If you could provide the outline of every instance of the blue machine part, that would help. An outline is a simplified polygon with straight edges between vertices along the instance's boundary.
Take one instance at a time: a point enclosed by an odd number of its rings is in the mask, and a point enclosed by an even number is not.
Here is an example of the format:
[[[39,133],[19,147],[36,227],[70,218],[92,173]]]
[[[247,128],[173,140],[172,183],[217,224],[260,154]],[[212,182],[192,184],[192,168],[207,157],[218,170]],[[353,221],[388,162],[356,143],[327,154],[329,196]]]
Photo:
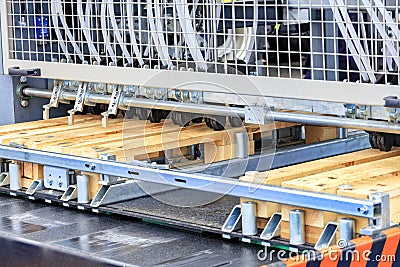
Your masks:
[[[35,27],[36,38],[39,39],[49,39],[50,34],[49,33],[49,20],[47,16],[37,16],[35,17],[35,21],[36,29]]]

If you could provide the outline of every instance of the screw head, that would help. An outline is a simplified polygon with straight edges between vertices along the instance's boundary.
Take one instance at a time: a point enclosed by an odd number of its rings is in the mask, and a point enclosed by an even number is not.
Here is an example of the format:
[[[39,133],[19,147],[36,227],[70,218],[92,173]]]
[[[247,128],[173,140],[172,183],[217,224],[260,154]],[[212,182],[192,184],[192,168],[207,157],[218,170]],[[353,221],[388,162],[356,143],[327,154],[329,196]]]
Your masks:
[[[20,102],[21,106],[24,107],[28,107],[29,103],[29,101],[25,99],[22,99]]]
[[[63,182],[62,178],[58,178],[57,181],[57,183],[58,187],[62,187],[63,183]]]
[[[47,178],[47,181],[50,186],[52,186],[52,185],[54,181],[51,175],[50,174]]]
[[[21,84],[22,83],[26,83],[27,81],[27,77],[25,76],[21,76],[20,79]]]
[[[361,214],[368,214],[368,208],[369,207],[363,206],[358,209]]]

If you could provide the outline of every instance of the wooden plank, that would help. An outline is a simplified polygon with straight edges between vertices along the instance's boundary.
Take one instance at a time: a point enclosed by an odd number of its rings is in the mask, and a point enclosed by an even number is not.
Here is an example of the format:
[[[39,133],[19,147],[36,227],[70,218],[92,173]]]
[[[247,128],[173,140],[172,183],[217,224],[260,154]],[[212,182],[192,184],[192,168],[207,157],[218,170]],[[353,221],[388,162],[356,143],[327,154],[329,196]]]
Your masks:
[[[282,182],[316,174],[330,171],[332,170],[344,168],[388,158],[396,156],[400,156],[400,148],[394,147],[390,152],[383,152],[376,149],[369,149],[355,152],[312,161],[293,165],[264,172],[260,172],[256,174],[252,173],[253,179],[252,177],[253,182],[260,182],[278,186],[282,184]]]
[[[87,175],[89,178],[89,195],[90,199],[93,199],[97,193],[101,186],[99,183],[100,179],[100,174],[98,174],[87,172],[81,172],[82,175]]]
[[[305,128],[305,134],[306,138],[305,143],[308,144],[315,143],[328,140],[335,139],[337,138],[337,128],[335,127],[322,127],[318,126],[306,125]]]
[[[321,211],[310,209],[294,206],[286,205],[282,205],[281,211],[282,213],[282,220],[285,221],[289,221],[289,211],[292,210],[298,209],[299,210],[304,210],[305,218],[305,224],[308,225],[320,228],[324,228],[326,224],[330,222],[335,221],[337,217],[337,213],[328,212],[324,212],[324,216],[320,216],[321,212]]]
[[[23,162],[23,177],[32,179],[34,178],[33,171],[33,163],[25,162]]]
[[[269,171],[270,172],[250,172],[240,178],[243,181],[281,186],[283,182],[303,177],[338,169],[340,169],[378,160],[392,157],[400,155],[400,148],[395,148],[389,152],[384,152],[374,149],[370,149],[351,153],[308,162],[294,165]],[[259,212],[257,213],[257,217],[268,218],[274,213],[281,209],[279,204],[256,201]],[[331,219],[329,215],[327,218],[320,218],[322,221]]]
[[[60,118],[54,118],[47,120],[43,120],[19,123],[0,126],[0,136],[13,133],[24,131],[28,131],[37,129],[41,128],[52,127],[60,125],[67,125],[68,123],[67,117],[62,117]],[[95,115],[80,115],[76,117],[76,122],[82,122],[80,121],[90,120],[96,117]]]
[[[122,157],[126,152],[133,156],[156,152],[175,148],[188,146],[204,142],[208,142],[212,140],[221,140],[229,136],[233,136],[235,132],[240,131],[236,128],[231,129],[228,131],[214,131],[203,125],[197,125],[186,127],[179,131],[172,129],[170,131],[166,131],[161,134],[156,134],[148,136],[144,138],[130,138],[128,137],[124,138],[124,142],[121,141],[117,142],[107,143],[90,147],[85,147],[77,151],[73,151],[74,154],[86,155],[89,157],[98,157],[99,153],[113,153]]]
[[[388,193],[390,196],[390,216],[392,221],[397,223],[400,222],[400,186],[399,179],[397,175],[382,179],[366,179],[358,183],[351,184],[352,189],[341,189],[337,191],[338,195],[351,197],[356,198],[364,199],[368,199],[368,196],[373,193],[380,192]],[[360,234],[360,229],[368,225],[368,219],[353,217],[356,222],[356,232]],[[346,217],[349,217],[344,215],[339,215],[338,219]]]
[[[136,127],[136,129],[129,129],[129,131],[122,133],[122,131],[115,134],[106,134],[94,135],[88,138],[78,140],[74,139],[67,139],[59,142],[55,142],[50,144],[47,144],[42,148],[48,151],[55,152],[70,154],[81,155],[82,150],[92,147],[100,148],[103,145],[110,145],[114,148],[117,147],[122,146],[124,139],[138,139],[149,136],[161,134],[160,133],[163,129],[164,125],[161,123],[146,125],[146,128]],[[174,127],[167,127],[166,132],[174,132],[180,129],[178,125]],[[83,153],[87,153],[86,151]]]
[[[282,186],[316,192],[322,192],[336,194],[339,185],[356,183],[365,179],[381,179],[394,176],[400,174],[400,156],[396,156],[390,158],[384,159],[340,169],[335,170],[291,180],[282,183]]]
[[[26,131],[14,133],[7,135],[0,136],[0,140],[1,144],[7,145],[12,142],[19,144],[26,144],[32,137],[44,134],[48,134],[51,136],[57,135],[59,132],[70,131],[77,129],[88,128],[97,126],[101,125],[101,121],[97,120],[90,120],[79,123],[75,123],[74,125],[62,125],[37,129],[30,131]]]
[[[396,175],[400,175],[400,156],[390,158],[362,164],[340,169],[313,175],[288,181],[282,183],[282,186],[292,188],[317,192],[321,192],[333,194],[337,194],[338,186],[346,184],[352,184],[359,183],[366,178],[373,179],[382,179]],[[306,219],[308,225],[316,227],[321,227],[321,222],[327,222],[333,220],[331,213],[320,211],[315,211],[312,220]],[[291,208],[283,205],[281,210],[286,211]]]
[[[33,164],[32,167],[32,173],[33,179],[43,179],[44,177],[43,165],[35,164]]]
[[[242,203],[244,202],[251,201],[256,203],[256,213],[258,218],[268,219],[269,218],[276,212],[280,212],[281,210],[281,205],[277,203],[268,203],[258,200],[249,199],[245,198],[240,198],[240,202]]]
[[[29,138],[29,140],[24,143],[26,147],[34,149],[42,150],[45,146],[50,146],[54,143],[62,142],[79,143],[83,140],[98,138],[102,136],[117,133],[122,134],[122,121],[112,121],[108,123],[108,127],[103,127],[98,123],[94,124],[94,127],[87,128],[69,129],[68,130],[56,133],[42,134]]]
[[[22,188],[28,189],[33,181],[32,179],[23,177],[21,179],[21,184]]]

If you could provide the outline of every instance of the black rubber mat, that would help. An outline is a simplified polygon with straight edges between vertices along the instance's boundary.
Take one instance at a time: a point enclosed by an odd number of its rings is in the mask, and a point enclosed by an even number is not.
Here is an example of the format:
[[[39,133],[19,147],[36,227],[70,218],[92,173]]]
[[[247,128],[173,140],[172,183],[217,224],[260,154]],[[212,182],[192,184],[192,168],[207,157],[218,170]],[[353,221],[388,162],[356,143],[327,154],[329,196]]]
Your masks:
[[[221,239],[219,235],[200,234],[134,220],[130,218],[121,217],[84,212],[55,205],[51,205],[0,195],[0,243],[3,251],[0,255],[1,266],[259,266],[267,263],[258,260],[257,253],[262,247],[254,245]],[[222,206],[233,199],[225,198],[213,207]],[[162,205],[145,202],[156,210],[162,210]],[[208,211],[197,208],[193,213],[204,213],[204,221]],[[145,205],[143,198],[134,205]],[[192,217],[186,209],[179,214],[187,213],[188,217]],[[219,219],[215,219],[213,223],[219,223]]]

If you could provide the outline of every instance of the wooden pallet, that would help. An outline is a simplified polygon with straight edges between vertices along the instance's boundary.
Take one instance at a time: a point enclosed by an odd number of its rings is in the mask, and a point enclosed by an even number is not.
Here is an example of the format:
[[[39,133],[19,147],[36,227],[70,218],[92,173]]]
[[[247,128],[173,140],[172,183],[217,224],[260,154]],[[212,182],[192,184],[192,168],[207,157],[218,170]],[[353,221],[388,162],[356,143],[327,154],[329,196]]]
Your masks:
[[[277,169],[268,172],[250,173],[245,176],[241,177],[241,180],[258,183],[274,185],[316,192],[320,192],[340,195],[363,199],[367,199],[369,194],[376,192],[386,192],[390,194],[390,198],[391,220],[396,223],[400,223],[400,182],[398,178],[400,174],[400,149],[396,148],[389,152],[382,152],[378,150],[370,149],[318,160]],[[274,212],[282,212],[281,237],[289,239],[289,211],[293,209],[300,209],[305,210],[306,238],[306,242],[315,244],[324,227],[328,222],[338,220],[344,217],[349,218],[345,215],[302,208],[291,206],[257,201],[257,215],[260,221],[259,225],[261,229]],[[353,217],[356,221],[356,232],[359,233],[361,228],[365,227],[368,223],[368,219],[362,219]],[[341,185],[348,185],[346,189],[342,189]],[[248,199],[241,199],[241,201],[248,201]],[[295,206],[296,200],[293,200]]]
[[[279,128],[291,127],[297,124],[278,122],[274,124],[262,126],[261,130],[259,126],[250,125],[240,128],[233,128],[228,125],[224,131],[215,131],[209,128],[203,123],[195,124],[185,127],[176,126],[169,120],[159,123],[152,123],[140,120],[122,120],[124,118],[110,119],[107,127],[101,127],[101,116],[89,115],[77,115],[74,125],[68,125],[67,117],[1,126],[0,131],[0,144],[5,145],[21,145],[27,148],[93,158],[99,158],[101,154],[115,154],[118,161],[124,162],[134,159],[140,160],[164,157],[165,151],[170,151],[173,157],[185,158],[186,154],[186,148],[195,145],[202,144],[203,162],[207,163],[236,158],[236,147],[235,134],[240,131],[248,132],[250,154],[254,154],[254,134]],[[23,163],[23,187],[29,186],[31,180],[43,178],[43,166],[29,163]],[[99,175],[90,174],[90,180],[99,181]],[[96,186],[91,186],[91,191],[96,191]]]

